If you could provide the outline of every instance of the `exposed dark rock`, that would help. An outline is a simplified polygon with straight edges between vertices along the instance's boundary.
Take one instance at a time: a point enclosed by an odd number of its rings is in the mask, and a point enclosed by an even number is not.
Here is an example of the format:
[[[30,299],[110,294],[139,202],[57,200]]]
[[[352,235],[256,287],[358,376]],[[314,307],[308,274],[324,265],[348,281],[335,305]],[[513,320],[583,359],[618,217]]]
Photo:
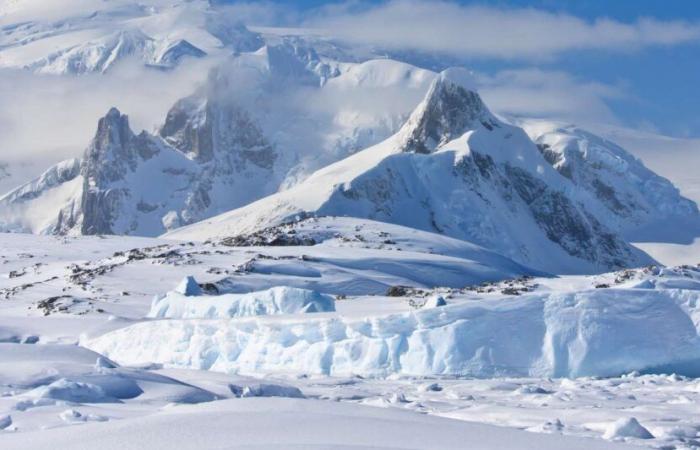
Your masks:
[[[273,147],[266,139],[261,130],[249,114],[229,101],[219,100],[197,94],[178,101],[168,113],[165,122],[159,133],[168,142],[183,153],[195,155],[196,159],[202,162],[208,162],[216,159],[219,163],[213,167],[216,171],[230,172],[249,163],[264,169],[272,169],[277,156]]]
[[[225,238],[220,241],[220,244],[227,246],[236,247],[267,246],[312,246],[318,244],[314,238],[306,236],[300,236],[293,232],[285,231],[275,227],[264,230],[248,235],[243,235]]]
[[[404,138],[403,151],[428,154],[433,152],[436,148],[460,136],[470,129],[480,125],[490,130],[499,125],[488,110],[478,94],[446,79],[439,78],[432,86],[423,106],[414,112],[409,120],[413,125],[409,134]]]
[[[402,297],[406,296],[410,293],[411,289],[410,287],[404,286],[392,286],[386,291],[386,296],[391,297]]]

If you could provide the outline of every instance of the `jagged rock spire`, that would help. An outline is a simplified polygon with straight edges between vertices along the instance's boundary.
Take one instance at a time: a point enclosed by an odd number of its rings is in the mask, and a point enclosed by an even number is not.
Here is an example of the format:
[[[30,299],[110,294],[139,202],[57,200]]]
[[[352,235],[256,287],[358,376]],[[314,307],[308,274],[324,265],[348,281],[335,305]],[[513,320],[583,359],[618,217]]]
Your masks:
[[[221,163],[217,168],[221,171],[236,171],[236,167],[251,164],[264,169],[271,169],[277,157],[273,145],[269,143],[259,126],[247,111],[224,97],[218,98],[219,92],[226,93],[227,86],[214,90],[207,96],[197,94],[178,101],[169,111],[165,122],[159,132],[161,137],[183,153],[193,155],[198,162],[217,160]]]
[[[422,103],[414,111],[401,131],[403,143],[402,147],[404,152],[430,153],[440,146],[476,127],[481,126],[491,129],[499,126],[499,122],[491,113],[476,92],[469,72],[463,69],[447,69],[439,74],[432,84]]]
[[[97,131],[90,145],[86,151],[83,163],[83,173],[86,177],[94,177],[105,178],[111,181],[121,178],[129,165],[133,164],[134,154],[132,142],[134,135],[129,126],[128,117],[120,113],[114,106],[98,123]]]

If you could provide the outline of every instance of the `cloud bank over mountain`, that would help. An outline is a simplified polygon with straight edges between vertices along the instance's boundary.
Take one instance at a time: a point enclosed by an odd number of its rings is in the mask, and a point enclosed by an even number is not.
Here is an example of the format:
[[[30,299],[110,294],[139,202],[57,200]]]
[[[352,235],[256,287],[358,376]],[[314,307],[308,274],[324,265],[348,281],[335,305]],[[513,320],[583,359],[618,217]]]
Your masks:
[[[272,2],[235,2],[227,7],[246,22],[255,25],[290,25],[308,27],[356,44],[367,44],[393,50],[416,50],[449,55],[521,60],[536,58],[549,58],[568,52],[584,50],[629,51],[652,46],[670,46],[700,41],[700,22],[641,18],[629,23],[604,17],[588,20],[564,13],[555,13],[534,8],[512,8],[475,5],[461,5],[455,2],[436,0],[392,0],[385,2],[363,2],[351,1],[336,3],[302,12],[293,6]]]

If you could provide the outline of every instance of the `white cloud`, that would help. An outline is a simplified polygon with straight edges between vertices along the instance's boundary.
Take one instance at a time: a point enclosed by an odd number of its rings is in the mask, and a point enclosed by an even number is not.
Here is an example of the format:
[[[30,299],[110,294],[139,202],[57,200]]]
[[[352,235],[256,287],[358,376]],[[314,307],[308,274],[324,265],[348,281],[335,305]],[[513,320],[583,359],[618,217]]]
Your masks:
[[[700,40],[700,24],[680,21],[661,21],[643,18],[629,24],[605,18],[589,21],[569,15],[552,13],[534,9],[503,9],[479,6],[462,6],[452,2],[424,0],[393,0],[379,5],[358,7],[356,2],[317,11],[304,25],[325,29],[329,34],[350,42],[376,45],[391,50],[415,50],[460,56],[488,57],[516,59],[547,58],[563,52],[578,50],[631,50],[654,45],[673,45]]]
[[[144,68],[138,61],[125,61],[114,70],[106,74],[93,74],[73,77],[69,76],[36,75],[24,70],[0,69],[0,161],[24,161],[38,158],[45,159],[48,164],[64,158],[80,155],[96,131],[97,119],[105,114],[114,105],[130,117],[132,128],[136,131],[142,129],[150,130],[162,122],[167,111],[177,99],[190,94],[206,77],[211,61],[193,61],[174,71],[166,72]]]
[[[218,6],[219,10],[224,11],[234,17],[238,21],[250,26],[261,25],[270,25],[279,26],[298,25],[302,20],[302,14],[290,4],[284,4],[268,1],[241,1],[223,6]]]
[[[49,21],[61,19],[75,15],[87,15],[95,11],[102,9],[108,5],[113,8],[117,5],[127,4],[129,0],[14,0],[0,0],[0,25],[7,23],[15,23],[27,20],[44,20]]]
[[[266,2],[250,2],[231,5],[228,12],[247,24],[320,26],[347,40],[399,50],[418,50],[437,55],[478,56],[513,58],[551,57],[561,52],[579,49],[631,49],[649,45],[670,45],[699,39],[698,26],[690,23],[643,20],[628,24],[607,20],[588,22],[578,18],[530,9],[507,10],[483,7],[464,7],[453,3],[422,0],[397,0],[377,5],[353,2],[340,3],[318,9],[304,17],[292,6]],[[32,159],[36,156],[47,164],[64,157],[79,155],[92,137],[98,119],[113,105],[130,115],[133,129],[151,129],[162,121],[168,108],[180,97],[190,94],[207,73],[210,60],[190,64],[168,74],[126,64],[109,74],[74,77],[56,77],[33,75],[25,71],[0,70],[0,161]],[[617,119],[607,103],[625,97],[625,90],[620,87],[582,81],[565,72],[519,69],[481,77],[481,93],[495,112],[581,121],[613,122]],[[387,105],[403,110],[415,102],[419,92],[405,93],[379,89],[349,98],[328,90],[315,97],[304,91],[286,96],[282,106],[301,104],[307,114],[329,116],[333,110],[342,106],[359,116],[375,117],[369,113]],[[35,14],[35,10],[57,14],[80,10],[83,5],[102,4],[103,0],[65,0],[60,8],[49,7],[41,0],[0,0],[0,7],[23,6],[15,12]],[[153,4],[172,0],[142,0]],[[117,4],[128,0],[108,0]]]
[[[609,100],[631,99],[623,88],[599,83],[579,80],[567,72],[535,69],[504,70],[492,76],[480,75],[479,80],[479,91],[487,104],[496,112],[508,115],[566,120],[578,123],[617,123],[618,119],[608,105]]]
[[[492,76],[480,75],[479,80],[480,86],[479,90],[486,103],[496,112],[509,115],[567,120],[579,123],[585,122],[592,123],[617,123],[618,120],[608,104],[610,100],[631,99],[623,88],[599,83],[580,80],[568,73],[560,71],[546,71],[538,69],[516,69],[503,71]]]

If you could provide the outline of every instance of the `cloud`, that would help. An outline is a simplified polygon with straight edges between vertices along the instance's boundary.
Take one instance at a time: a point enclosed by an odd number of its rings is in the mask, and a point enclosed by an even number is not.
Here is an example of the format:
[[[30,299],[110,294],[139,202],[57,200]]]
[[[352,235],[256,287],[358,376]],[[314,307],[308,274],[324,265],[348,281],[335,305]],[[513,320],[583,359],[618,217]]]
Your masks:
[[[593,21],[531,9],[502,9],[461,5],[443,1],[395,0],[377,5],[359,2],[338,3],[302,13],[294,6],[270,2],[237,2],[226,7],[233,16],[250,25],[278,25],[320,27],[345,40],[396,50],[419,50],[431,55],[476,56],[499,58],[544,58],[579,49],[632,49],[650,45],[670,45],[697,40],[700,35],[697,24],[681,22],[663,22],[643,19],[627,24],[604,19]],[[167,73],[144,69],[135,62],[123,64],[110,73],[70,77],[36,76],[26,71],[0,70],[0,161],[38,159],[49,164],[59,159],[80,154],[94,133],[97,119],[113,105],[130,115],[133,128],[150,130],[161,123],[169,107],[178,99],[193,92],[206,77],[213,60],[206,58]],[[615,121],[616,117],[609,105],[610,100],[628,99],[624,88],[580,80],[564,72],[527,68],[480,76],[482,95],[494,111],[506,114],[561,118],[574,121]],[[422,93],[419,88],[412,91],[380,87],[350,94],[329,88],[318,92],[300,88],[280,94],[275,107],[293,110],[289,117],[309,117],[322,122],[341,122],[337,128],[370,125],[380,119],[383,111],[387,117],[410,109]],[[12,14],[34,14],[39,10],[49,15],[81,10],[83,5],[105,5],[104,0],[65,0],[61,8],[45,6],[42,0],[0,0],[0,9],[12,4],[22,6]],[[169,4],[170,0],[149,0],[153,3]],[[131,0],[108,0],[120,4]],[[315,135],[308,130],[310,143]]]
[[[122,6],[128,3],[128,0],[109,0],[109,3],[103,0],[0,0],[0,25],[19,22],[27,20],[42,20],[51,21],[79,15],[88,15],[93,12],[101,9],[108,5],[113,8],[116,6]]]
[[[280,3],[269,1],[239,1],[231,3],[226,1],[214,1],[215,6],[221,11],[225,12],[238,21],[251,26],[259,25],[262,26],[298,26],[303,20],[303,16],[301,12],[289,4]]]
[[[580,80],[566,72],[527,68],[501,71],[493,75],[479,75],[479,90],[486,103],[496,112],[509,115],[566,120],[578,123],[584,122],[593,123],[617,123],[618,119],[610,107],[608,102],[618,100],[631,100],[630,96],[623,87],[613,86],[595,82]]]
[[[108,74],[91,74],[77,77],[33,74],[25,70],[0,69],[0,129],[0,161],[23,161],[40,158],[46,160],[46,166],[61,159],[80,155],[94,134],[98,118],[103,116],[112,105],[129,115],[132,128],[136,131],[143,129],[151,130],[163,120],[167,111],[177,99],[190,94],[206,77],[211,60],[191,60],[180,68],[167,72],[144,68],[139,61],[125,61]]]
[[[700,23],[643,19],[628,23],[603,18],[589,21],[571,15],[552,13],[535,9],[504,9],[481,6],[462,6],[454,2],[423,0],[394,0],[376,5],[352,2],[314,11],[304,25],[325,29],[328,34],[349,42],[375,45],[388,50],[414,50],[466,57],[480,57],[514,59],[548,58],[564,52],[580,50],[633,50],[648,46],[671,45],[700,41]]]

